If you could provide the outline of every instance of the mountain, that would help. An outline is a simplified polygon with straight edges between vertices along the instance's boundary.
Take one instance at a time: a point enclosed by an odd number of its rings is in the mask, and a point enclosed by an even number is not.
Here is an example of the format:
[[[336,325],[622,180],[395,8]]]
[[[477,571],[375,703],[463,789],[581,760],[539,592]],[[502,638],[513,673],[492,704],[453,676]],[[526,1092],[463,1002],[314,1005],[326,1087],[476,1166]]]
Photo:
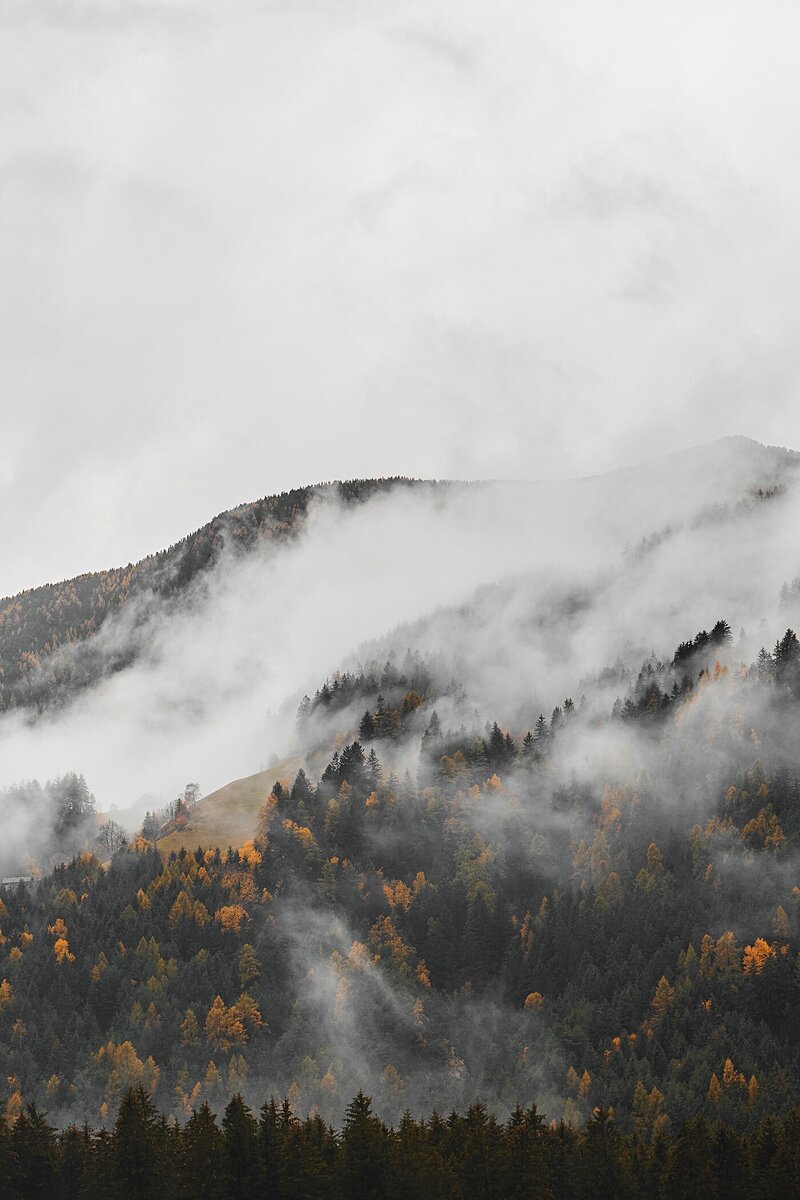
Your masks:
[[[295,777],[302,764],[301,758],[291,758],[277,764],[273,767],[227,784],[201,799],[187,811],[185,821],[156,840],[157,849],[163,854],[186,850],[239,847],[256,836],[258,825],[258,814],[278,780]]]
[[[2,762],[72,762],[53,783],[6,792],[4,852],[35,859],[40,845],[68,861],[5,893],[0,914],[0,1065],[9,1120],[31,1101],[61,1122],[112,1119],[129,1085],[142,1084],[164,1112],[183,1120],[203,1101],[221,1110],[234,1092],[254,1106],[285,1094],[296,1112],[338,1122],[360,1088],[385,1120],[483,1103],[500,1118],[531,1102],[568,1132],[607,1112],[643,1156],[661,1154],[669,1132],[698,1117],[749,1139],[800,1104],[800,1046],[795,1016],[800,995],[800,769],[796,733],[800,711],[797,455],[733,438],[671,459],[572,483],[376,486],[365,502],[309,504],[294,533],[199,569],[179,597],[155,595],[140,626],[122,611],[86,641],[103,648],[93,687],[32,721],[7,713],[0,724]],[[224,770],[234,782],[159,807],[113,854],[74,853],[92,823],[96,777],[121,811],[168,767],[186,779]],[[125,670],[109,669],[107,647],[124,644],[132,626],[147,632]],[[244,774],[276,753],[275,767]]]
[[[413,487],[417,481],[396,478],[351,481],[312,485],[246,503],[220,514],[175,544],[136,563],[33,588],[0,600],[0,711],[25,707],[38,711],[66,701],[105,674],[128,666],[137,657],[136,627],[146,623],[153,608],[166,608],[179,602],[204,573],[214,569],[225,550],[236,556],[269,543],[282,544],[300,532],[312,501],[336,500],[348,505],[359,504],[384,491],[399,487]],[[110,657],[105,646],[101,654],[92,654],[92,641],[112,616],[120,617],[135,600],[139,602],[133,626]]]

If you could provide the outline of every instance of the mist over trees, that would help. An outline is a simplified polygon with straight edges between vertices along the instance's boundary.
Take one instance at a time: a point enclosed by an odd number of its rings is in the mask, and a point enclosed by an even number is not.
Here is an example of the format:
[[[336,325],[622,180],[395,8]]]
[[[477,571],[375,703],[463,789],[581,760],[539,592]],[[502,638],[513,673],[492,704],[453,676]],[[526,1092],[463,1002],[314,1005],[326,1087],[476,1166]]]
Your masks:
[[[12,1185],[24,1194],[36,1161],[52,1184],[112,1195],[145,1148],[149,1183],[187,1194],[203,1174],[207,1194],[345,1195],[372,1186],[376,1195],[638,1195],[730,1186],[726,1162],[708,1147],[729,1146],[745,1196],[776,1194],[794,1168],[791,1144],[800,1099],[797,1012],[800,995],[800,769],[795,738],[800,710],[800,655],[791,568],[777,552],[794,493],[778,486],[749,488],[745,498],[700,509],[620,555],[618,535],[577,570],[575,547],[548,577],[509,573],[432,612],[422,577],[416,619],[364,640],[343,659],[328,652],[331,625],[302,627],[318,644],[302,661],[325,665],[282,692],[287,766],[254,798],[248,837],[223,837],[230,790],[203,799],[194,782],[142,802],[133,839],[118,823],[115,794],[101,790],[104,819],[82,775],[13,785],[1,798],[12,814],[0,908],[0,1147]],[[378,518],[367,505],[325,511],[311,535],[315,556],[332,543],[317,577],[309,574],[304,540],[291,538],[265,574],[257,554],[209,559],[160,628],[158,654],[120,669],[98,650],[102,679],[57,714],[6,714],[7,728],[47,737],[95,719],[119,680],[151,697],[153,680],[200,660],[192,691],[168,690],[146,718],[169,741],[174,697],[191,724],[204,714],[204,647],[218,638],[220,658],[240,653],[219,617],[243,595],[252,607],[274,597],[271,617],[295,658],[297,634],[279,618],[335,572],[320,611],[343,589],[380,521],[433,520],[452,494],[424,497],[417,486],[381,492]],[[766,582],[726,575],[703,603],[686,600],[685,581],[699,563],[728,564],[718,545],[737,534],[756,560],[779,558]],[[454,508],[427,549],[431,578],[458,522]],[[499,501],[465,491],[491,542]],[[85,644],[125,642],[124,612]],[[397,571],[391,600],[404,612],[408,572]],[[246,645],[237,669],[259,673],[267,655],[248,662]],[[557,521],[547,549],[561,555]],[[113,719],[129,712],[124,688]],[[243,713],[237,700],[223,737]],[[367,1161],[379,1174],[364,1184]]]
[[[256,1108],[268,1092],[287,1097],[297,1116],[310,1111],[338,1124],[358,1090],[370,1095],[378,1118],[397,1124],[405,1112],[467,1110],[477,1096],[502,1123],[520,1102],[579,1131],[597,1110],[613,1110],[615,1129],[651,1139],[674,1133],[697,1115],[744,1133],[800,1104],[796,1011],[800,993],[798,903],[794,874],[800,830],[800,776],[791,737],[800,711],[797,639],[789,629],[750,665],[735,663],[729,626],[721,619],[662,660],[653,657],[626,675],[628,691],[603,711],[607,680],[576,703],[568,696],[524,730],[442,723],[434,668],[419,655],[325,683],[300,711],[301,727],[343,693],[348,711],[373,715],[372,740],[347,740],[322,767],[276,783],[263,805],[253,840],[238,848],[172,852],[165,860],[143,833],[129,846],[110,827],[107,868],[89,852],[64,863],[39,882],[7,889],[0,910],[0,1071],[9,1082],[5,1116],[12,1124],[30,1103],[59,1121],[113,1122],[126,1088],[141,1085],[161,1109],[185,1121],[204,1102],[220,1112],[235,1091]],[[597,739],[616,743],[614,776],[576,774],[574,766]],[[50,786],[65,815],[78,810],[87,786],[75,777]],[[406,713],[390,736],[373,718],[390,711]],[[395,772],[410,744],[418,746],[415,768]],[[413,736],[400,735],[406,717],[414,717]],[[182,829],[191,845],[191,806]]]
[[[134,663],[141,649],[141,631],[152,614],[184,599],[190,588],[218,563],[224,550],[243,555],[269,543],[282,544],[301,531],[311,502],[332,499],[346,506],[360,504],[388,489],[414,487],[418,482],[404,477],[319,484],[297,489],[241,505],[220,515],[176,544],[137,563],[27,590],[0,601],[0,711],[21,708],[39,712],[65,703],[110,672],[122,670]],[[122,625],[123,636],[103,641],[92,641],[110,617],[128,607],[131,611],[130,626]]]
[[[97,832],[96,802],[83,776],[72,772],[42,785],[36,780],[19,783],[0,792],[0,810],[6,813],[24,814],[32,829],[30,844],[21,848],[15,844],[0,845],[0,874],[19,872],[22,867],[46,867],[74,856],[77,852],[93,845]]]

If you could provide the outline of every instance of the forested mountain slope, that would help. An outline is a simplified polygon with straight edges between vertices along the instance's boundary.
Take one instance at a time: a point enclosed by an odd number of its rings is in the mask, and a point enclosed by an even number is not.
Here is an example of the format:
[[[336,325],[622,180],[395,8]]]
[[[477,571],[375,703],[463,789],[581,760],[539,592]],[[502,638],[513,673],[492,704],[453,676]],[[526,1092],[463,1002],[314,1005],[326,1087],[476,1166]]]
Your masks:
[[[218,563],[224,548],[240,554],[266,542],[284,542],[301,529],[312,500],[336,499],[347,505],[362,503],[376,494],[397,487],[414,487],[415,480],[397,478],[349,481],[308,486],[241,505],[218,516],[177,543],[134,564],[88,574],[58,583],[41,585],[0,601],[0,711],[19,707],[40,710],[69,700],[75,693],[109,672],[127,667],[137,655],[134,625],[143,623],[152,607],[165,606],[186,594],[192,583]],[[112,614],[119,614],[136,598],[142,601],[123,637],[93,655],[90,641]]]
[[[111,1119],[127,1086],[142,1083],[163,1109],[185,1117],[204,1099],[216,1107],[237,1091],[257,1105],[271,1092],[337,1121],[356,1090],[367,1089],[383,1117],[466,1105],[478,1096],[500,1115],[534,1099],[547,1116],[580,1125],[597,1105],[612,1108],[620,1128],[642,1128],[651,1138],[699,1113],[745,1130],[800,1103],[797,1006],[800,999],[800,770],[793,738],[800,712],[800,645],[789,630],[751,664],[739,662],[728,624],[684,638],[671,657],[646,661],[608,712],[567,697],[529,731],[443,726],[426,663],[411,659],[422,692],[405,692],[407,716],[369,690],[392,681],[365,675],[357,703],[370,740],[341,745],[315,780],[304,771],[274,787],[261,809],[256,837],[241,847],[162,855],[143,838],[116,854],[107,870],[86,853],[36,884],[6,892],[0,915],[0,1061],[10,1119],[32,1100],[59,1119]],[[599,739],[615,746],[614,766],[587,782],[571,770]],[[418,754],[414,775],[387,768],[412,718]]]
[[[561,494],[544,485],[390,489],[367,504],[332,507],[263,565],[257,553],[223,560],[163,624],[157,652],[85,692],[94,697],[30,724],[5,714],[6,748],[71,755],[88,746],[101,766],[122,730],[133,748],[112,764],[107,799],[124,793],[138,760],[179,736],[184,781],[202,739],[214,763],[246,720],[261,731],[260,762],[202,802],[151,810],[137,835],[93,851],[94,779],[61,772],[53,784],[18,783],[2,796],[9,827],[4,851],[63,865],[3,894],[0,910],[0,1073],[9,1123],[32,1102],[56,1120],[111,1124],[127,1087],[142,1085],[162,1111],[183,1120],[204,1101],[220,1112],[235,1092],[256,1108],[271,1094],[335,1123],[361,1088],[384,1120],[482,1102],[503,1121],[519,1102],[577,1130],[597,1107],[650,1146],[698,1115],[750,1133],[800,1104],[800,813],[798,592],[796,455],[736,441],[620,476],[580,481]],[[254,769],[279,747],[282,772]],[[265,696],[282,708],[268,723]]]

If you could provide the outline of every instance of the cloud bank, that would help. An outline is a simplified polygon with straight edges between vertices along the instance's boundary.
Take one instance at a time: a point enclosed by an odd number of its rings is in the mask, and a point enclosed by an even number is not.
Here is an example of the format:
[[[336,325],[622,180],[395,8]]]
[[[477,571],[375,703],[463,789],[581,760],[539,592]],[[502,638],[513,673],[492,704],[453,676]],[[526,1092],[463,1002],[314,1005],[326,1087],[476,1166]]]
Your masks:
[[[800,14],[790,5],[655,4],[519,3],[381,2],[213,5],[202,0],[8,1],[0,13],[0,97],[7,120],[0,148],[0,330],[4,432],[0,455],[0,500],[4,513],[0,593],[142,556],[235,503],[307,480],[398,473],[440,477],[568,478],[738,431],[772,442],[800,444],[797,343],[795,336],[799,124],[794,46]]]
[[[791,615],[778,610],[781,585],[797,573],[794,538],[799,503],[795,457],[734,439],[636,471],[576,482],[566,488],[523,484],[456,486],[448,490],[400,489],[352,509],[320,501],[298,541],[237,557],[230,552],[176,612],[153,608],[137,632],[141,654],[135,666],[110,676],[67,708],[32,722],[18,712],[0,720],[0,786],[33,777],[45,780],[72,770],[84,772],[101,809],[151,806],[174,798],[190,778],[206,792],[296,750],[295,711],[299,698],[343,666],[410,647],[439,655],[462,684],[481,719],[498,719],[522,731],[569,694],[578,700],[587,678],[619,660],[636,668],[651,650],[669,656],[678,643],[723,616],[746,637],[736,651],[749,662],[763,642],[771,646]],[[97,640],[99,651],[131,636],[135,607],[108,621]],[[753,497],[783,479],[784,491],[765,500]]]

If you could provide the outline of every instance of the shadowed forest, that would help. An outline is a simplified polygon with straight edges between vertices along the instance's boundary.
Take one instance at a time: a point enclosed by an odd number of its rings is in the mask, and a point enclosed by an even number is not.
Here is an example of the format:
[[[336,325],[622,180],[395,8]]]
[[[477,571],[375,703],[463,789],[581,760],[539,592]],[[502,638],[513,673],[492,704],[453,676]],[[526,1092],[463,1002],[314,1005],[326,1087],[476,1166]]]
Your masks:
[[[220,1122],[204,1102],[183,1126],[165,1121],[141,1086],[126,1092],[113,1130],[92,1131],[87,1125],[57,1133],[33,1106],[20,1115],[10,1133],[0,1126],[0,1194],[4,1200],[72,1200],[157,1199],[244,1200],[410,1200],[423,1196],[438,1200],[643,1200],[651,1196],[688,1200],[701,1196],[730,1200],[791,1200],[800,1194],[800,1111],[780,1120],[765,1117],[750,1134],[741,1134],[718,1120],[695,1119],[671,1133],[652,1134],[645,1121],[630,1133],[620,1132],[609,1109],[595,1108],[583,1128],[545,1122],[534,1106],[516,1109],[501,1124],[478,1102],[465,1113],[416,1120],[406,1112],[395,1129],[375,1118],[369,1098],[360,1093],[349,1104],[338,1134],[317,1115],[298,1120],[289,1103],[266,1102],[256,1116],[237,1095],[227,1104]]]

